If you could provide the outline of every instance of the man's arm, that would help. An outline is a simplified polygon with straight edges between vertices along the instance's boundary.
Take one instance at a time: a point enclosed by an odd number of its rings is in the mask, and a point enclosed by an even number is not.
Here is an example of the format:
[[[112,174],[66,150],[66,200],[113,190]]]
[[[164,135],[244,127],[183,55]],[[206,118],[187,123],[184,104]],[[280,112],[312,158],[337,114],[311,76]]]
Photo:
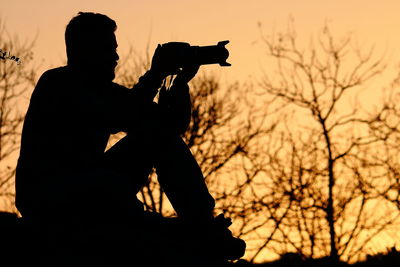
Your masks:
[[[188,83],[196,74],[200,65],[192,65],[186,66],[181,69],[177,68],[173,62],[167,62],[165,53],[162,52],[159,45],[155,51],[152,61],[151,69],[142,76],[137,84],[132,89],[132,97],[136,106],[144,115],[143,117],[158,115],[160,113],[161,118],[152,118],[156,120],[160,119],[164,127],[173,133],[180,135],[184,133],[188,127],[191,119],[191,102]],[[176,73],[177,75],[170,90],[166,91],[165,89],[160,91],[159,103],[158,108],[154,106],[153,100],[156,95],[163,81],[168,76]],[[161,112],[153,111],[157,108]]]
[[[154,130],[155,123],[154,120],[162,119],[157,117],[157,108],[153,100],[157,93],[163,81],[168,75],[175,74],[176,70],[170,67],[166,61],[165,63],[165,56],[162,52],[160,46],[158,46],[153,56],[150,70],[140,77],[138,83],[134,85],[132,89],[125,88],[121,90],[115,90],[124,93],[118,94],[117,99],[113,103],[112,107],[106,115],[110,128],[110,133],[115,133],[121,131],[129,132],[130,131],[145,130],[149,131]]]
[[[139,80],[137,84],[133,86],[132,91],[142,102],[147,103],[151,103],[156,95],[164,79],[168,76],[177,73],[178,69],[174,67],[172,63],[167,61],[167,55],[162,50],[160,44],[156,49],[153,56],[150,70],[145,73]]]
[[[191,100],[189,90],[188,82],[194,77],[198,70],[200,66],[197,65],[193,66],[188,66],[183,68],[178,74],[174,81],[172,87],[168,91],[164,88],[160,91],[159,104],[162,111],[165,117],[173,131],[179,135],[183,134],[187,129],[190,123],[191,117]]]
[[[167,128],[178,135],[183,134],[187,129],[189,125],[191,118],[191,101],[189,91],[189,86],[186,84],[180,84],[175,82],[168,91],[164,88],[161,88],[158,103],[164,120],[166,124]]]
[[[138,83],[133,86],[132,90],[132,94],[142,103],[152,103],[154,98],[158,92],[158,90],[160,87],[165,77],[162,73],[150,69],[150,70],[146,72],[143,76],[140,77]]]

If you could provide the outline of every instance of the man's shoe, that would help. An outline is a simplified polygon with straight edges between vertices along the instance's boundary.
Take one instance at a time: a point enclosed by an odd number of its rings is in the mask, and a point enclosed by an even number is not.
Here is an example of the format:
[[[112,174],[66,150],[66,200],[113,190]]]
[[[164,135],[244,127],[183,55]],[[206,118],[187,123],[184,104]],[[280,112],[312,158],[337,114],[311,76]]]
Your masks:
[[[235,260],[241,258],[245,253],[246,245],[245,241],[239,238],[235,238],[232,233],[228,228],[232,223],[230,218],[225,218],[223,214],[219,214],[214,220],[214,225],[212,225],[210,238],[211,246],[214,250],[213,254],[218,258],[226,260]]]

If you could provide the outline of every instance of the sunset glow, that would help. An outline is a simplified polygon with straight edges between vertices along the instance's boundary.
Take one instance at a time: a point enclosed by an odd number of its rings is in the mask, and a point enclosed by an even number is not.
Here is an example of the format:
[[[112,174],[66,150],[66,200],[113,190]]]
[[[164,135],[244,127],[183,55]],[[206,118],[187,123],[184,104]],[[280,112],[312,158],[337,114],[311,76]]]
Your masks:
[[[293,1],[289,0],[277,1],[270,0],[234,1],[225,0],[217,1],[208,0],[196,1],[173,0],[169,1],[156,0],[142,1],[130,1],[126,0],[111,2],[105,0],[99,1],[24,1],[18,0],[7,3],[0,12],[6,23],[11,34],[16,34],[22,40],[32,40],[36,35],[35,57],[37,62],[43,62],[43,69],[50,65],[59,66],[65,59],[64,33],[66,24],[79,11],[92,11],[106,14],[116,21],[118,26],[117,35],[121,56],[132,46],[137,50],[144,52],[148,44],[150,52],[160,43],[172,41],[182,41],[197,45],[210,45],[222,40],[230,40],[229,48],[232,67],[228,69],[211,68],[230,80],[245,80],[249,77],[259,79],[262,68],[267,69],[264,54],[265,48],[261,41],[258,24],[262,24],[262,31],[267,34],[286,30],[289,21],[294,19],[294,27],[306,44],[312,35],[316,35],[327,22],[336,36],[342,36],[349,33],[353,33],[362,47],[374,46],[378,53],[387,53],[393,64],[398,64],[396,58],[400,58],[399,50],[400,44],[398,11],[400,3],[395,0],[381,2],[372,0],[336,1],[321,1],[315,0]]]
[[[216,74],[222,84],[250,84],[257,89],[267,74],[274,77],[275,67],[271,62],[271,58],[266,55],[266,46],[263,36],[271,36],[289,29],[295,32],[299,47],[306,50],[312,42],[318,42],[318,37],[324,26],[328,26],[333,36],[338,40],[352,34],[350,47],[366,51],[373,51],[373,59],[381,58],[385,69],[363,86],[364,90],[359,96],[364,108],[372,110],[376,103],[382,96],[383,89],[388,87],[398,73],[400,60],[400,1],[396,0],[379,1],[375,0],[340,0],[332,1],[310,0],[189,0],[147,0],[143,1],[121,0],[89,0],[52,1],[48,0],[29,1],[16,0],[1,4],[0,15],[10,35],[17,36],[20,42],[35,40],[32,63],[37,65],[37,79],[48,69],[64,65],[66,61],[64,34],[67,23],[80,11],[103,13],[116,21],[118,27],[116,33],[120,63],[131,48],[143,56],[147,53],[152,54],[158,44],[174,41],[183,42],[201,46],[216,45],[219,41],[230,40],[226,47],[230,53],[227,62],[232,63],[231,67],[209,66],[202,66],[200,70]],[[374,248],[387,248],[398,245],[392,241],[399,239],[396,227],[376,238],[368,249],[375,254]],[[257,261],[276,259],[277,253],[265,250]],[[15,59],[20,56],[9,50],[14,60],[24,65],[24,58]],[[373,206],[369,204],[369,210],[379,209],[379,205]],[[346,222],[340,226],[344,229],[351,228]],[[25,108],[29,100],[20,104]],[[343,105],[353,107],[350,101]],[[304,114],[296,113],[300,120]],[[0,46],[0,56],[4,49]],[[355,63],[350,59],[349,65]]]

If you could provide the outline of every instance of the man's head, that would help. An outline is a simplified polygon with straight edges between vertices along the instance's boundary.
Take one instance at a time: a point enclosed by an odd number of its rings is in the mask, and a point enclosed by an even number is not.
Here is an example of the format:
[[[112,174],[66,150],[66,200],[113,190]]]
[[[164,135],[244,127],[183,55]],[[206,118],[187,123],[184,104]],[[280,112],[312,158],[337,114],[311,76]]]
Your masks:
[[[102,14],[87,12],[79,12],[69,23],[66,28],[65,35],[66,48],[68,61],[68,65],[80,68],[87,68],[88,71],[98,74],[100,78],[104,78],[108,80],[113,80],[115,76],[114,71],[119,57],[116,51],[117,46],[116,38],[114,33],[117,27],[115,21]]]

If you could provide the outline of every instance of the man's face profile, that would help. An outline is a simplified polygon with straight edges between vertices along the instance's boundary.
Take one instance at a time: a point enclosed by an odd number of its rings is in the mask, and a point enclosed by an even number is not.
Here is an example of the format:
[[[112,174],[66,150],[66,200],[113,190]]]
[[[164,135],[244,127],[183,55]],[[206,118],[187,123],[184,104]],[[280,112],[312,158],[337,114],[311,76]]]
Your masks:
[[[98,74],[98,77],[102,79],[110,80],[112,81],[115,77],[115,68],[118,64],[117,62],[119,58],[117,51],[116,51],[118,46],[115,35],[114,33],[107,33],[99,36],[94,40],[90,44],[87,48],[84,54],[83,59],[84,63],[94,74]]]
[[[79,12],[77,16],[73,17],[66,27],[65,35],[66,49],[68,61],[68,65],[79,70],[83,75],[87,75],[92,79],[103,82],[108,81],[112,81],[115,77],[115,69],[119,57],[116,51],[118,45],[116,40],[115,31],[117,27],[115,21],[102,14],[87,12]]]

